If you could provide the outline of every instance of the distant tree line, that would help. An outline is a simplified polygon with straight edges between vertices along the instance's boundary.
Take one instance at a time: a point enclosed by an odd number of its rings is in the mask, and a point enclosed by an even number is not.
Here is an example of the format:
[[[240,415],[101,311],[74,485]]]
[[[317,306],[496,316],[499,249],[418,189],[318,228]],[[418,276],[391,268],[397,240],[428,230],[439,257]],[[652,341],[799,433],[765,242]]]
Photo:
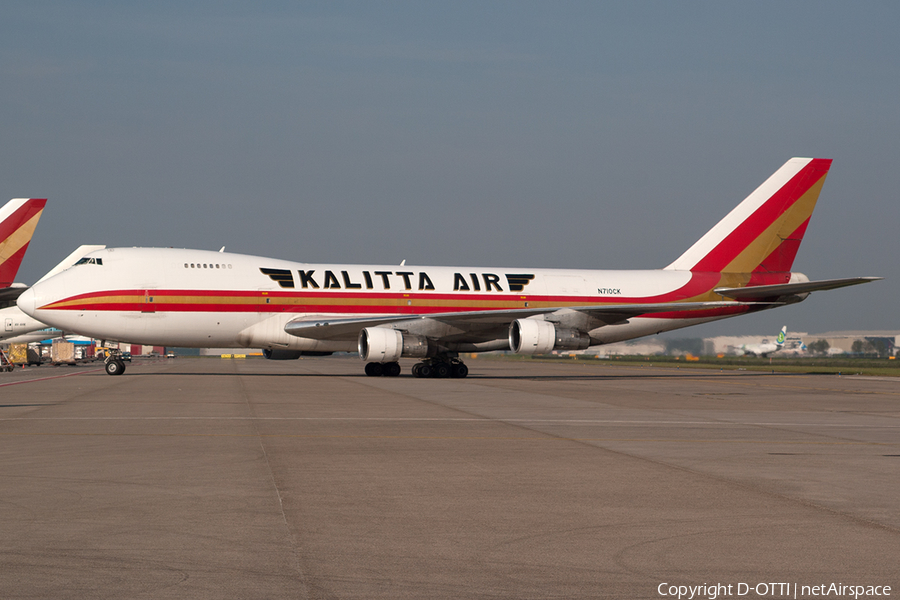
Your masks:
[[[889,338],[877,337],[858,339],[854,341],[851,347],[852,354],[873,354],[883,358],[893,355],[894,347],[893,340]]]
[[[682,338],[678,339],[665,340],[666,354],[670,355],[677,354],[690,354],[694,356],[700,356],[704,354],[704,340],[700,338]]]
[[[830,349],[830,345],[828,341],[824,339],[820,339],[815,342],[813,342],[807,345],[809,351],[815,354],[823,355],[827,354],[829,349]]]

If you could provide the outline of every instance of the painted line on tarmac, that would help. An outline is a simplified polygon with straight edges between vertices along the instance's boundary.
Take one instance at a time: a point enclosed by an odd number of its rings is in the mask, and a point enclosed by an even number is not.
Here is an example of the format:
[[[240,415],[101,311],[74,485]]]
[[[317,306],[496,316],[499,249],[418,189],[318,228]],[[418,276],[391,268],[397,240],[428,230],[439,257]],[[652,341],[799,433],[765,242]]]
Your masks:
[[[237,416],[102,416],[100,417],[18,417],[0,418],[0,421],[255,421],[279,421],[356,422],[458,422],[491,424],[506,423],[567,424],[584,424],[621,426],[640,425],[656,425],[660,426],[689,425],[712,427],[765,426],[798,427],[829,427],[879,429],[899,429],[900,424],[801,423],[782,422],[698,421],[613,420],[591,419],[533,419],[490,417],[477,418],[427,417],[263,417]]]
[[[98,369],[93,369],[60,375],[56,375],[52,376],[33,379],[28,379],[12,382],[0,383],[0,387],[4,387],[51,380],[61,378],[69,377],[101,371],[104,369],[96,368]]]
[[[636,438],[560,437],[537,432],[538,436],[426,436],[404,435],[315,435],[293,434],[251,434],[229,433],[154,433],[92,432],[74,433],[52,432],[0,432],[0,438],[9,437],[101,437],[152,438],[279,438],[302,439],[357,439],[380,440],[481,440],[523,442],[557,442],[638,443],[719,444],[738,445],[743,444],[776,446],[834,446],[895,447],[897,443],[854,441],[798,441],[742,439],[738,440],[717,439],[651,438]]]
[[[810,391],[815,392],[832,392],[847,395],[877,395],[900,396],[900,392],[869,390],[858,390],[843,388],[825,388],[802,386],[796,386],[781,384],[765,384],[754,382],[746,382],[728,381],[724,384],[745,387]],[[723,382],[710,379],[704,379],[689,377],[685,377],[684,380],[717,385],[722,385]],[[846,376],[849,383],[862,378],[856,376]],[[887,381],[896,381],[892,378],[888,378]],[[706,394],[714,394],[714,392],[709,392]]]

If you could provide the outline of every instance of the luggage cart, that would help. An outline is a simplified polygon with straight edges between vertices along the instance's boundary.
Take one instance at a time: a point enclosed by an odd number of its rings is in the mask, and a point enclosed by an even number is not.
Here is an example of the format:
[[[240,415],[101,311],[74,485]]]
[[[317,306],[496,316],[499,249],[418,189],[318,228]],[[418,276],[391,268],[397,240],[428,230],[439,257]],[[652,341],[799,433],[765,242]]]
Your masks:
[[[8,372],[12,372],[15,368],[13,363],[9,359],[6,352],[0,349],[0,372],[4,371]]]

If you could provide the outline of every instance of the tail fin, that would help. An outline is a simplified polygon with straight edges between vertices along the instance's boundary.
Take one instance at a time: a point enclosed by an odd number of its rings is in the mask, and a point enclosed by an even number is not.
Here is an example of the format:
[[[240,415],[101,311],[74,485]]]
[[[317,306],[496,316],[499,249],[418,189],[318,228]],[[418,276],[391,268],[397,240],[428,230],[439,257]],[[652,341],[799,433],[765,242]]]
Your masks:
[[[783,347],[786,338],[787,328],[785,325],[779,333],[776,339],[776,345],[779,347]]]
[[[46,203],[46,199],[12,199],[0,209],[0,288],[9,287],[13,282]]]
[[[786,163],[681,256],[665,269],[736,273],[750,273],[789,272],[806,229],[831,163],[832,159],[792,158]]]

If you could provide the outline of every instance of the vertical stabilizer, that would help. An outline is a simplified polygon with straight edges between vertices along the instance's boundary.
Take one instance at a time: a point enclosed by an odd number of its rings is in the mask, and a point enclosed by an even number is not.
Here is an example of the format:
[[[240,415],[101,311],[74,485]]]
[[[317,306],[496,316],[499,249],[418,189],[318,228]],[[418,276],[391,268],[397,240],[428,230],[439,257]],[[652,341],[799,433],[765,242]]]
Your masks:
[[[776,339],[776,344],[779,348],[783,347],[786,339],[787,327],[785,325],[779,333]]]
[[[831,159],[791,158],[777,171],[680,257],[665,269],[729,273],[784,273],[790,271],[831,163]]]

